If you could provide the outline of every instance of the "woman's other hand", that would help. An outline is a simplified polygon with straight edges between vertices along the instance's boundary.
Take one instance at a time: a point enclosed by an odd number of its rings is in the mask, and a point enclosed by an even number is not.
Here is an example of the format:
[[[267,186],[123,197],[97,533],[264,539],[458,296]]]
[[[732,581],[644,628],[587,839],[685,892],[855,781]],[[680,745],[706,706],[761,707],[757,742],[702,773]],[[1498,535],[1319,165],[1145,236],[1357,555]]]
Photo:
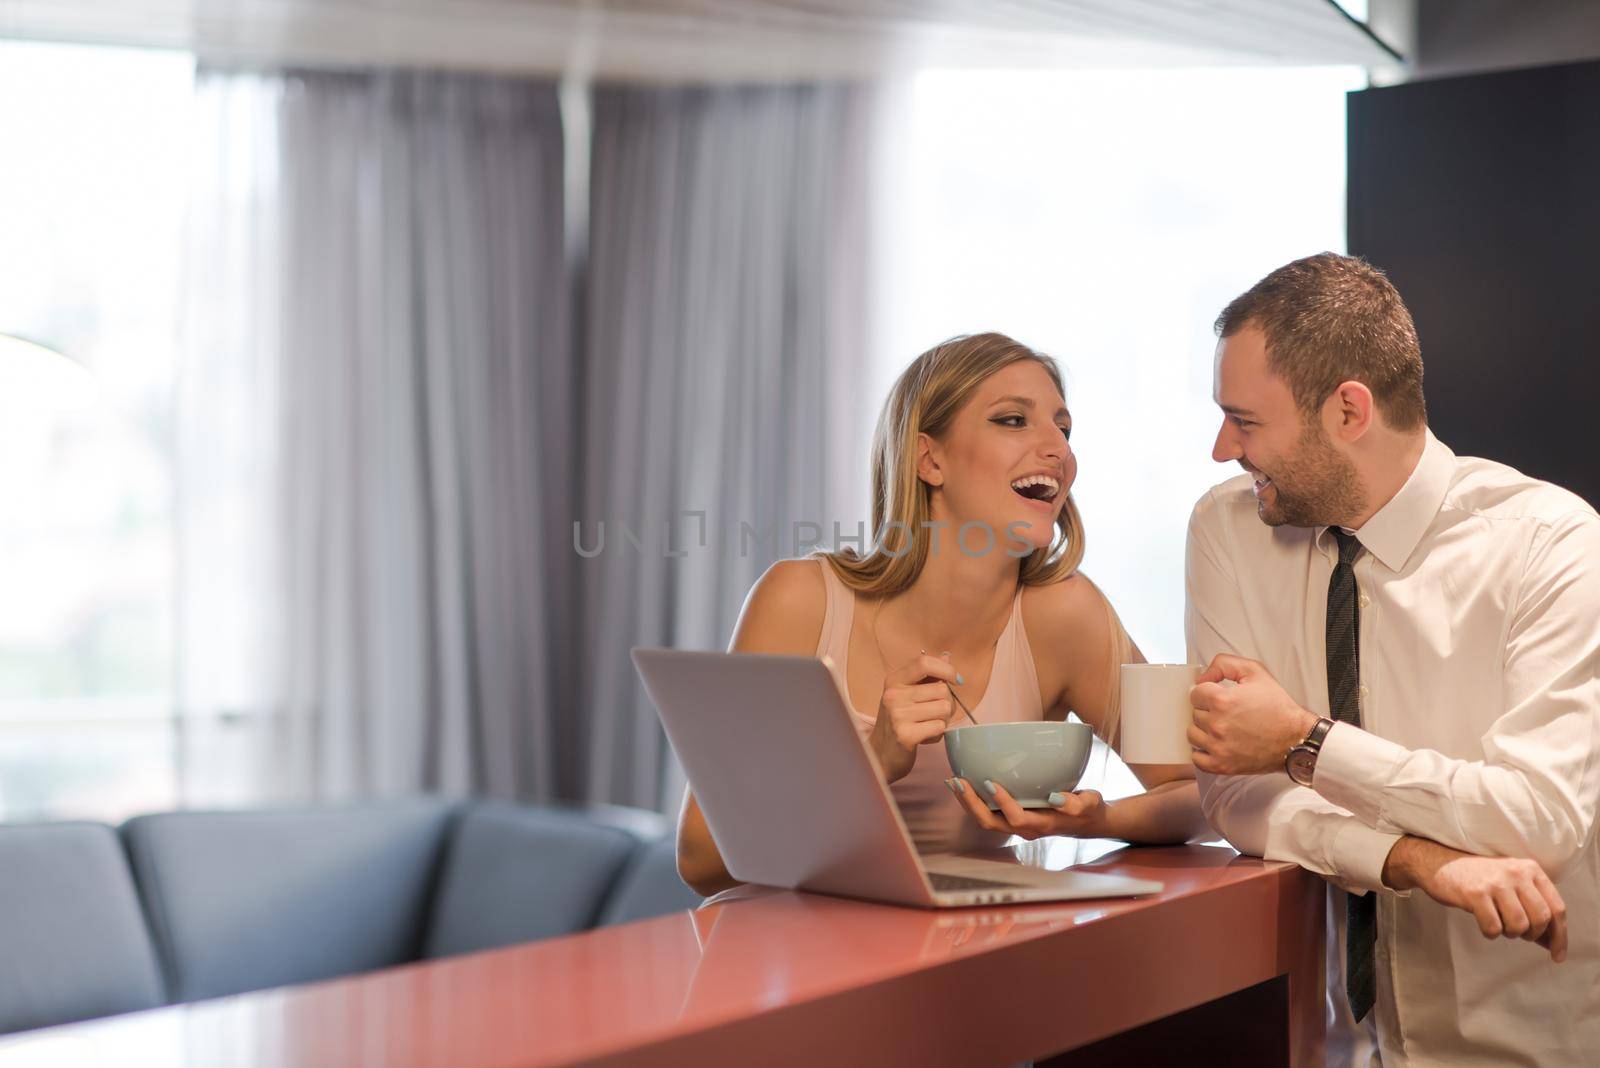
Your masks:
[[[1048,799],[1053,807],[1047,810],[1024,810],[998,782],[977,787],[960,778],[952,778],[946,782],[978,823],[986,829],[1016,835],[1030,841],[1044,836],[1061,835],[1083,838],[1109,837],[1106,816],[1108,808],[1099,792],[1091,790],[1052,793]],[[990,810],[976,791],[992,785],[992,796],[1001,808],[998,813]]]
[[[892,783],[904,777],[914,765],[917,747],[940,741],[956,709],[949,685],[960,685],[962,677],[948,660],[923,653],[888,673],[870,739],[871,744],[887,780]]]

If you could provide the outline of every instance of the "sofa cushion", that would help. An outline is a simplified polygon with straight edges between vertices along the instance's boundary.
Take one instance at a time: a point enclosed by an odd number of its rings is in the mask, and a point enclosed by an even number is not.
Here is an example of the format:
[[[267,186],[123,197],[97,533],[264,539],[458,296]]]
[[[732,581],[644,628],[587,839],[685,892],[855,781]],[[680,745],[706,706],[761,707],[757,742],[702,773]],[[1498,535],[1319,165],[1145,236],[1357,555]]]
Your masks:
[[[699,906],[703,899],[684,883],[678,872],[675,842],[670,836],[640,844],[624,873],[617,881],[602,910],[598,925],[603,926],[645,919]]]
[[[453,834],[425,950],[432,958],[565,934],[592,927],[610,888],[635,849],[637,838],[620,828],[600,825],[576,811],[529,808],[487,801],[464,812]]]
[[[112,828],[90,822],[0,826],[0,1033],[159,1006],[165,1001],[159,966],[121,843]]]
[[[213,813],[185,812],[137,817],[122,828],[175,1001],[185,1001],[375,969],[418,959],[445,838],[455,809],[448,801],[426,800],[292,810]]]

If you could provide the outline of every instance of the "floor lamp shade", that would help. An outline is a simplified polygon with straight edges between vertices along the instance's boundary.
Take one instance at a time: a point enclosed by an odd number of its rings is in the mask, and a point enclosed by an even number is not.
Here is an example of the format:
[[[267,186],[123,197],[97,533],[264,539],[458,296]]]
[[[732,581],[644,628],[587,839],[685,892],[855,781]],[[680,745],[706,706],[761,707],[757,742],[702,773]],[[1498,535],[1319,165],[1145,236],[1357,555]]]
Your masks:
[[[95,396],[95,385],[92,373],[80,363],[51,348],[11,334],[0,333],[0,406],[49,411],[75,410],[91,405]]]

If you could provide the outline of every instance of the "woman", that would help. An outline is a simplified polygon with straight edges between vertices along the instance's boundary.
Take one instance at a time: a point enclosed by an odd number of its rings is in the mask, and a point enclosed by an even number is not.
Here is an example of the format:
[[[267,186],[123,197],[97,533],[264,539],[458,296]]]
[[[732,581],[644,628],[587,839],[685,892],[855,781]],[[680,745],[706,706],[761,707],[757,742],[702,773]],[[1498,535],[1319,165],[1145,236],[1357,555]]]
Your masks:
[[[875,754],[918,850],[926,853],[999,847],[1013,833],[1028,838],[1058,834],[1158,843],[1184,842],[1204,829],[1192,768],[1134,767],[1147,792],[1108,805],[1093,789],[1051,796],[1055,809],[1022,811],[1000,786],[954,779],[941,741],[946,727],[967,721],[963,704],[978,723],[1062,719],[1073,712],[1113,746],[1117,739],[1118,665],[1142,660],[1101,591],[1076,570],[1084,552],[1083,524],[1069,493],[1076,471],[1060,373],[1053,360],[1001,334],[953,338],[918,357],[897,380],[879,420],[872,453],[874,545],[864,556],[849,550],[776,563],[748,594],[730,646],[734,652],[829,656],[847,693],[858,728]],[[692,888],[706,895],[734,886],[692,794],[686,793],[677,835],[679,871]],[[1003,805],[993,814],[975,795],[984,788]]]

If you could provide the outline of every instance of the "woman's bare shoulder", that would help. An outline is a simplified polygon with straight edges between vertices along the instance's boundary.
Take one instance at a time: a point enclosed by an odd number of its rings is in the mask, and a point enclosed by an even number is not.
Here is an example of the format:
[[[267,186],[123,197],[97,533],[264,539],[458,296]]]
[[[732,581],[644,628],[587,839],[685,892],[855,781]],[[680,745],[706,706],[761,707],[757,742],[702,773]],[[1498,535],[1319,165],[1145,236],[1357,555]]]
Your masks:
[[[732,651],[813,655],[820,637],[826,609],[826,590],[821,568],[830,565],[811,558],[779,561],[770,566],[752,587],[744,603],[731,645]]]
[[[1115,733],[1114,714],[1106,706],[1115,701],[1111,683],[1117,664],[1142,660],[1141,654],[1122,629],[1103,592],[1085,576],[1078,572],[1064,580],[1024,591],[1023,618],[1048,707],[1075,712],[1104,736]]]
[[[1023,620],[1031,639],[1057,646],[1063,642],[1082,643],[1086,638],[1095,637],[1103,638],[1109,630],[1109,621],[1104,593],[1080,571],[1050,584],[1026,587],[1022,601]]]

